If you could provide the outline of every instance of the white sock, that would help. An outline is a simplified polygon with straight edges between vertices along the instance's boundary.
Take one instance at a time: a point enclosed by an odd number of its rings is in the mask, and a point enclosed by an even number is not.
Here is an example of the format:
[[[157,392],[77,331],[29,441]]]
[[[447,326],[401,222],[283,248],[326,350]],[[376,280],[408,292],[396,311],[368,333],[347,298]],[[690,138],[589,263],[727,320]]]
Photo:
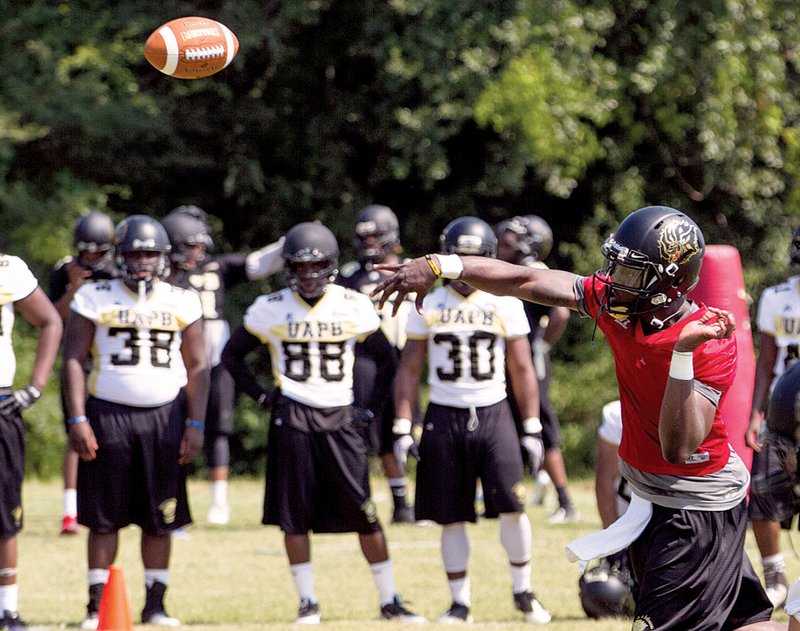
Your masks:
[[[167,585],[169,581],[169,569],[144,569],[144,579],[146,588],[150,588],[156,582],[158,582]]]
[[[214,504],[223,506],[227,504],[227,492],[228,484],[227,480],[216,480],[211,482],[211,503]]]
[[[531,582],[531,564],[527,562],[524,566],[519,566],[509,565],[512,582],[513,591],[515,594],[527,591],[532,591]]]
[[[510,563],[518,564],[529,562],[531,558],[532,540],[532,533],[529,519],[526,513],[503,513],[499,515],[500,523],[500,541],[506,552]]]
[[[87,575],[88,583],[91,587],[91,585],[99,584],[103,584],[107,583],[109,575],[109,569],[89,569]]]
[[[443,527],[441,533],[441,553],[443,561],[443,565],[446,572],[452,574],[466,571],[468,567],[468,563],[470,552],[470,547],[464,523],[459,522],[454,524],[450,524]]]
[[[779,551],[779,553],[765,557],[762,557],[762,566],[766,571],[768,569],[772,571],[785,572],[785,564],[783,555]]]
[[[63,491],[63,515],[73,517],[77,516],[77,490],[72,488],[65,488]]]
[[[380,605],[382,606],[393,601],[397,593],[396,588],[391,559],[387,559],[386,561],[372,564],[369,565],[374,581],[379,593]]]
[[[459,579],[452,579],[448,580],[448,583],[453,602],[461,604],[469,607],[471,604],[471,599],[470,580],[468,575]]]
[[[314,588],[313,571],[311,561],[303,563],[290,565],[290,569],[293,581],[300,600],[308,599],[313,602],[317,602]]]
[[[408,485],[408,479],[404,476],[401,478],[389,478],[389,487],[392,491],[392,495],[396,497],[405,497],[406,493],[406,488]]]
[[[13,613],[17,612],[18,608],[18,585],[15,583],[10,585],[4,585],[0,586],[0,611],[9,611]]]

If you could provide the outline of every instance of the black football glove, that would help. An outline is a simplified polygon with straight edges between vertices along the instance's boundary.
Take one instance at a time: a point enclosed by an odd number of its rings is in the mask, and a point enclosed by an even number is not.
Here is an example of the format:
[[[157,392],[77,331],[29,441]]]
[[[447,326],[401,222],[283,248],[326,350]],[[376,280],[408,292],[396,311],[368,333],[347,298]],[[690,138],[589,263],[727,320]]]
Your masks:
[[[374,413],[370,410],[366,408],[354,407],[353,410],[353,418],[355,422],[360,424],[365,428],[370,426],[374,418]]]
[[[41,397],[41,392],[34,386],[30,384],[23,388],[17,389],[0,402],[0,415],[7,417],[11,416],[15,413],[26,409]]]

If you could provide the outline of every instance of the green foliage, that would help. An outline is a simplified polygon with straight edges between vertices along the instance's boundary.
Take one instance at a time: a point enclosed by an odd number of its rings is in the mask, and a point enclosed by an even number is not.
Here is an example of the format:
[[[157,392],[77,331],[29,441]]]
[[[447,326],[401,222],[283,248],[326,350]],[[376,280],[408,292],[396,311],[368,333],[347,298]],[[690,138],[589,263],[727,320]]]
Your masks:
[[[300,220],[321,219],[348,244],[356,211],[371,200],[391,205],[399,215],[407,254],[436,249],[439,230],[456,215],[475,214],[493,223],[514,214],[538,213],[552,225],[557,242],[551,265],[587,274],[599,265],[598,244],[629,211],[649,203],[673,205],[696,217],[710,243],[732,244],[742,253],[748,290],[756,301],[762,289],[785,274],[788,235],[800,218],[800,91],[798,84],[800,28],[797,3],[786,0],[732,0],[704,3],[585,0],[463,1],[415,0],[266,3],[246,0],[158,5],[141,0],[114,3],[33,1],[3,4],[0,41],[0,217],[0,250],[24,256],[41,280],[69,248],[72,223],[86,209],[106,210],[118,219],[137,211],[160,217],[180,203],[197,203],[212,214],[219,251],[236,251],[264,245]],[[233,65],[211,78],[192,81],[171,80],[148,65],[141,52],[146,36],[177,13],[214,16],[233,29],[242,45]],[[587,444],[569,428],[597,414],[577,377],[598,362],[584,322],[564,350],[563,391],[556,391],[567,441],[584,462]],[[228,309],[235,323],[252,296],[252,288],[233,295]],[[244,406],[236,422],[248,434],[259,423]],[[29,351],[22,346],[19,366],[30,365]],[[242,439],[244,453],[261,448]]]

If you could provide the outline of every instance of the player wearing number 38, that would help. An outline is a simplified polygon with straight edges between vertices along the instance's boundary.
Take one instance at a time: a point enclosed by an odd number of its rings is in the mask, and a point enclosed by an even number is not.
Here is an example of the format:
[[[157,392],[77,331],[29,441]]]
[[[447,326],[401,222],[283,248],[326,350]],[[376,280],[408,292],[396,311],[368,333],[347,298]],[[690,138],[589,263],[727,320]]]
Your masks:
[[[100,597],[119,544],[118,530],[132,523],[142,528],[141,550],[147,591],[142,623],[176,627],[180,622],[166,614],[163,601],[168,581],[171,531],[191,523],[183,465],[192,461],[202,448],[209,375],[204,352],[201,302],[196,293],[161,281],[168,267],[169,239],[161,224],[145,215],[133,215],[122,221],[115,230],[115,251],[122,278],[82,285],[71,302],[64,356],[64,373],[71,445],[81,458],[78,473],[78,521],[89,529],[88,552],[89,603],[82,629],[97,628]],[[92,368],[87,380],[83,369],[91,354]]]

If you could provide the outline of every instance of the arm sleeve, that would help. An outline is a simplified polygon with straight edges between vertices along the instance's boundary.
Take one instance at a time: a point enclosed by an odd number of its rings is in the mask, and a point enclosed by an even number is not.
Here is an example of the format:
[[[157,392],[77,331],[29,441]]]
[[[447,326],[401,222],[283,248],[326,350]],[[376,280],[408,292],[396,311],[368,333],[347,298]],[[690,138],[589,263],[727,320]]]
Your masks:
[[[247,255],[245,261],[245,265],[247,278],[251,280],[266,277],[281,270],[283,266],[283,245],[284,239],[282,236],[279,240],[253,252]]]
[[[245,361],[247,355],[261,346],[261,342],[243,327],[239,326],[233,332],[222,352],[222,363],[231,375],[239,389],[256,401],[267,392],[259,383]]]
[[[356,353],[362,353],[372,358],[377,369],[374,386],[367,406],[377,417],[386,407],[386,401],[390,399],[392,395],[394,377],[399,366],[399,357],[397,352],[380,329],[370,335],[362,342],[356,345]]]

